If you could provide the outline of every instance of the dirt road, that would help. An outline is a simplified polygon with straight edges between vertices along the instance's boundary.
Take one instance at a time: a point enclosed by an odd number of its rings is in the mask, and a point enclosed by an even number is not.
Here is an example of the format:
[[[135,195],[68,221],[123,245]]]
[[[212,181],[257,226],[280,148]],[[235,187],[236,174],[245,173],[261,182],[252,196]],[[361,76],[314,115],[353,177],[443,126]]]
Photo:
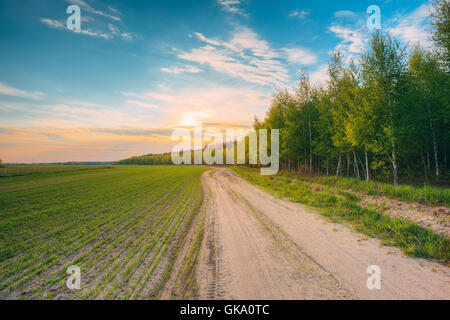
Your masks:
[[[421,259],[413,259],[402,255],[399,250],[389,247],[380,247],[378,239],[369,239],[346,226],[328,222],[317,213],[300,205],[275,198],[226,169],[215,169],[204,174],[203,183],[205,195],[204,204],[206,211],[205,235],[200,254],[200,260],[197,274],[200,283],[200,299],[450,299],[450,268]],[[381,271],[381,289],[368,290],[367,285],[367,268],[371,265],[378,265]]]

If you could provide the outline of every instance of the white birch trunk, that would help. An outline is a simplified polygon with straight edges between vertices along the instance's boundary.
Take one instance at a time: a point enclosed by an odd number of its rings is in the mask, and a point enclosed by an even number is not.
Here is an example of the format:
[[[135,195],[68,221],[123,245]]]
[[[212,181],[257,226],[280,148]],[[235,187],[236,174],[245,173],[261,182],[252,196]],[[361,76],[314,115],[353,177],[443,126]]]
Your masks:
[[[365,157],[366,173],[366,181],[369,181],[370,180],[369,171],[369,166],[368,157],[367,148],[365,151]]]
[[[357,178],[358,180],[360,179],[360,175],[359,168],[357,161],[355,150],[353,149],[354,160],[356,173],[357,174]]]
[[[340,153],[336,172],[336,177],[338,177],[340,172],[341,160],[342,156]]]

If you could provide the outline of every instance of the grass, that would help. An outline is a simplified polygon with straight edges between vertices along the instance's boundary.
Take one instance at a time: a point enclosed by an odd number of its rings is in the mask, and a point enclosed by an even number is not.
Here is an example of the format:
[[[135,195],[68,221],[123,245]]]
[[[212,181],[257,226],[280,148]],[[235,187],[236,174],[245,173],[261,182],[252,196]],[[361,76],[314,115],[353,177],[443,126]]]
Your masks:
[[[1,177],[0,185],[0,298],[33,298],[42,299],[58,297],[81,299],[107,298],[112,299],[134,299],[155,297],[164,280],[164,274],[171,270],[171,264],[179,244],[184,241],[187,226],[197,213],[201,202],[200,176],[208,168],[189,166],[71,166],[35,166],[16,168],[18,174]],[[69,265],[79,265],[82,275],[82,290],[70,291],[65,287],[66,269]]]
[[[291,201],[298,202],[317,209],[321,213],[333,221],[340,222],[344,221],[352,224],[356,230],[368,235],[380,238],[384,244],[400,247],[406,255],[433,259],[448,264],[450,260],[450,239],[443,235],[438,235],[429,229],[423,228],[412,222],[405,219],[391,218],[370,208],[362,207],[356,203],[360,200],[356,196],[344,191],[335,191],[326,187],[315,189],[304,180],[281,175],[275,176],[261,176],[258,170],[242,167],[234,167],[234,171],[252,183],[260,186],[267,191],[281,198],[286,198]]]
[[[365,193],[369,195],[390,197],[405,201],[412,201],[421,203],[427,205],[442,205],[450,207],[450,188],[437,187],[433,187],[426,185],[422,187],[418,187],[409,185],[400,185],[396,187],[391,184],[382,182],[359,180],[354,178],[334,177],[315,177],[311,178],[313,182],[324,185],[341,189],[346,189]]]

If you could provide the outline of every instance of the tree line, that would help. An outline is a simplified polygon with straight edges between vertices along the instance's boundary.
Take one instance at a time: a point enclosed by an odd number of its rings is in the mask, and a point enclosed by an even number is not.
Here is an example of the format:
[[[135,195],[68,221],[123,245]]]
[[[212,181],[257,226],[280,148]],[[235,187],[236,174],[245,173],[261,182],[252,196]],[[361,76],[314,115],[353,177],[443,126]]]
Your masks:
[[[155,165],[172,164],[171,158],[171,154],[170,153],[166,153],[164,154],[150,154],[142,156],[136,156],[126,159],[121,160],[114,163],[115,164],[122,164],[149,165]]]
[[[366,49],[357,63],[350,61],[346,62],[343,53],[338,50],[333,53],[328,65],[328,80],[326,85],[317,88],[312,86],[306,72],[302,72],[298,86],[291,89],[280,89],[274,94],[269,111],[262,122],[255,118],[254,129],[280,129],[280,163],[284,170],[301,170],[312,173],[343,175],[369,180],[374,177],[378,179],[392,179],[397,186],[399,178],[420,179],[430,182],[439,182],[446,173],[448,167],[450,107],[449,90],[449,0],[436,1],[433,16],[433,37],[435,49],[429,51],[417,44],[412,47],[405,46],[386,32],[378,31],[373,34]]]

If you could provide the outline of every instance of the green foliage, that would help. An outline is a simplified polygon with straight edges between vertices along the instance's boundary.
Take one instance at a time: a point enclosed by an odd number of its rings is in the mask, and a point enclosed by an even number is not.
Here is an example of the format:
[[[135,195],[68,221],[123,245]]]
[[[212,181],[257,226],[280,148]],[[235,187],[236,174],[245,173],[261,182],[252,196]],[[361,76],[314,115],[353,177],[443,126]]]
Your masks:
[[[116,162],[115,164],[128,164],[149,165],[155,165],[172,164],[171,156],[169,152],[165,154],[148,155],[144,156],[137,156],[122,160]]]
[[[447,68],[450,68],[450,57],[449,53],[450,49],[450,0],[435,0],[434,7],[435,11],[432,15],[432,24],[434,28],[433,39],[435,44],[437,48],[437,51],[440,56],[442,60],[447,66]]]
[[[362,54],[359,62],[345,61],[342,52],[336,51],[331,58],[328,67],[329,80],[326,87],[316,88],[310,84],[307,74],[303,72],[298,86],[291,91],[279,90],[274,96],[269,110],[264,120],[255,122],[255,129],[280,129],[280,163],[282,171],[296,169],[304,172],[343,175],[358,178],[385,180],[392,179],[396,186],[400,178],[404,181],[442,182],[447,174],[450,139],[449,129],[450,123],[449,70],[442,66],[438,55],[417,47],[408,54],[408,48],[402,47],[399,42],[387,33],[378,31],[373,34],[368,47]]]

